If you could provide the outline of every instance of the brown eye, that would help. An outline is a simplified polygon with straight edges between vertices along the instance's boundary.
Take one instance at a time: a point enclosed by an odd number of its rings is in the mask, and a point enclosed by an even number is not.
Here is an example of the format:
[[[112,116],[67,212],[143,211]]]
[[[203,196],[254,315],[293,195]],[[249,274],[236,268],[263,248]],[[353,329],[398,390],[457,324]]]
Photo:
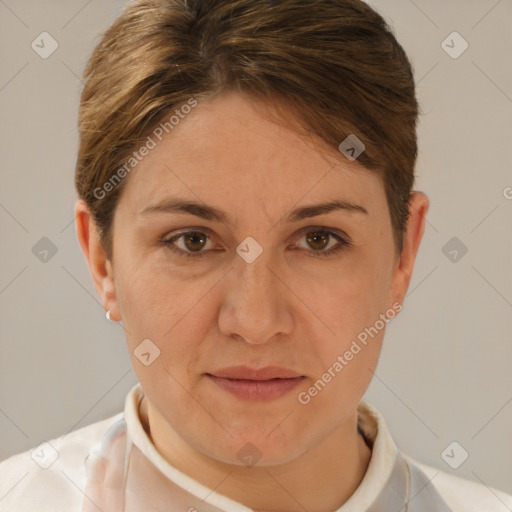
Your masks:
[[[206,244],[208,238],[205,234],[197,232],[189,232],[191,233],[186,233],[182,235],[184,244],[187,249],[193,252],[200,251]]]
[[[315,257],[328,257],[336,253],[344,248],[352,245],[352,242],[332,231],[321,229],[307,231],[301,238],[305,239],[305,245],[296,244],[301,248]]]
[[[306,239],[311,248],[315,250],[320,250],[324,249],[328,244],[331,237],[329,233],[325,232],[317,231],[319,232],[311,232],[306,235]]]
[[[187,232],[183,232],[168,239],[162,240],[162,244],[169,248],[172,251],[181,256],[196,257],[204,256],[209,251],[203,250],[211,240],[209,236],[204,233],[197,231],[189,231]]]

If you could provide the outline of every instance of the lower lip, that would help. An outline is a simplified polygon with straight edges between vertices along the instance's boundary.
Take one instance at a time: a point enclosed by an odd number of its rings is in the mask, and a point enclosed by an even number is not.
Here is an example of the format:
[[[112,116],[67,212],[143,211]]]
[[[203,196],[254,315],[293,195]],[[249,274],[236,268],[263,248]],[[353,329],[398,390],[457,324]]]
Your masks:
[[[290,378],[263,380],[228,379],[206,374],[209,379],[222,388],[241,398],[252,401],[266,401],[276,399],[291,391],[301,383],[305,377]]]

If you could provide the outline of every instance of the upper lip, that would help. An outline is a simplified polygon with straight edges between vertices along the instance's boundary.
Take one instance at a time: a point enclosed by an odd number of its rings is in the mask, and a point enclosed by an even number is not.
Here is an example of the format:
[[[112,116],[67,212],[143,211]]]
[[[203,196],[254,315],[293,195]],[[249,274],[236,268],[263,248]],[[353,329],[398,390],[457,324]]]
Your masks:
[[[234,379],[259,380],[267,380],[277,378],[292,378],[301,377],[302,375],[290,369],[276,366],[270,366],[259,368],[252,368],[245,366],[235,366],[231,367],[228,367],[213,371],[209,374],[218,377]]]

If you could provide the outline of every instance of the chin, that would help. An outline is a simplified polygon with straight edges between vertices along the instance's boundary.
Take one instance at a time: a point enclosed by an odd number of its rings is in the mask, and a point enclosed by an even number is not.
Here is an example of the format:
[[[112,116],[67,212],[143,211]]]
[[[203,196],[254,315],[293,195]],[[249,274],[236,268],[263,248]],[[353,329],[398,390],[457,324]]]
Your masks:
[[[255,435],[235,436],[224,443],[218,441],[211,443],[208,447],[204,447],[200,450],[210,457],[223,463],[231,465],[251,467],[275,466],[285,464],[295,459],[307,450],[307,446],[302,447],[298,442],[289,436],[283,436],[270,440],[267,432],[263,434]],[[212,446],[216,447],[212,450]]]

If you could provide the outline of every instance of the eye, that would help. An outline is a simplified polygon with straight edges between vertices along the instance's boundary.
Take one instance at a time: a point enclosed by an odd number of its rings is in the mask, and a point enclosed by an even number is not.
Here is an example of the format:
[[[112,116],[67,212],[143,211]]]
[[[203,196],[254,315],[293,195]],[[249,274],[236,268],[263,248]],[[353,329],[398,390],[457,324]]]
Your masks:
[[[340,251],[344,248],[353,245],[349,240],[337,233],[323,228],[314,229],[308,228],[310,230],[306,232],[300,237],[305,239],[307,246],[302,246],[298,245],[299,248],[304,249],[315,257],[328,257]],[[213,242],[208,234],[200,231],[190,230],[175,235],[167,239],[161,240],[161,243],[173,252],[180,256],[193,257],[204,257],[212,248]]]
[[[176,253],[180,256],[193,257],[202,257],[207,251],[203,251],[204,248],[211,249],[211,247],[207,247],[208,242],[213,243],[207,234],[199,231],[188,231],[172,236],[171,238],[162,240],[161,243],[168,247],[172,252]]]
[[[306,244],[307,244],[306,249],[310,248],[313,250],[309,251],[315,257],[328,257],[342,250],[343,248],[348,247],[352,244],[349,240],[334,232],[320,228],[318,229],[306,231],[301,238],[305,238]]]

